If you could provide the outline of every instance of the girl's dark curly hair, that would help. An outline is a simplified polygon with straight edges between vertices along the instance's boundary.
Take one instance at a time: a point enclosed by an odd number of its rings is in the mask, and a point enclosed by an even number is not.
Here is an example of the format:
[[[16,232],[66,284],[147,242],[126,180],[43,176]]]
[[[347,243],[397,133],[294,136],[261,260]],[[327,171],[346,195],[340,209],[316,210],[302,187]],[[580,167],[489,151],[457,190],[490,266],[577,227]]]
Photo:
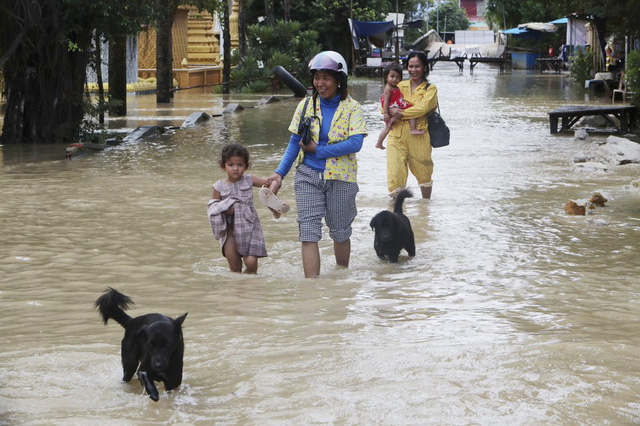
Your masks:
[[[403,69],[401,65],[396,63],[393,63],[384,68],[383,75],[384,82],[386,83],[387,78],[390,72],[394,71],[400,74],[400,75],[402,79],[403,73]]]
[[[249,169],[250,167],[250,158],[249,151],[243,146],[241,144],[233,143],[224,146],[221,152],[221,157],[219,163],[220,166],[223,170],[227,161],[232,157],[239,157],[243,158],[246,164],[246,168]]]

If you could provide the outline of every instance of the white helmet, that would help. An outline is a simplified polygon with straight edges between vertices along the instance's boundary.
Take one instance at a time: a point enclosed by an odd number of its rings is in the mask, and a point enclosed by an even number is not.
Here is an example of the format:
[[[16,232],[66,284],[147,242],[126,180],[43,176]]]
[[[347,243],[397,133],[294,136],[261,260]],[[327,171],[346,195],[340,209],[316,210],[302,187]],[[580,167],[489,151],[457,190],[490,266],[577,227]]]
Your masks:
[[[343,74],[348,75],[348,70],[346,62],[342,56],[338,53],[334,51],[323,51],[316,55],[309,63],[309,70],[312,72],[316,70],[327,70],[345,73]]]

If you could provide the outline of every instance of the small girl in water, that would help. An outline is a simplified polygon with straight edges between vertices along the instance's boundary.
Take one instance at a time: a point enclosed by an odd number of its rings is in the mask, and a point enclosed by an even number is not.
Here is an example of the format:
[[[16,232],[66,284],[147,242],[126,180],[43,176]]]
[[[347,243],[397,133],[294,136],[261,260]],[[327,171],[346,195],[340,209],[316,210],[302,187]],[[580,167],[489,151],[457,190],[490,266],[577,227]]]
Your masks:
[[[379,136],[377,143],[375,147],[379,149],[385,149],[383,142],[390,131],[392,126],[398,119],[394,117],[390,117],[389,108],[398,108],[403,110],[412,106],[412,104],[405,101],[400,90],[397,86],[402,80],[403,70],[401,66],[397,64],[391,64],[385,68],[383,76],[386,82],[381,99],[382,106],[384,114],[385,127]],[[424,134],[424,131],[416,129],[416,119],[409,119],[410,124],[411,134],[417,135]]]
[[[230,144],[223,147],[219,164],[226,173],[227,177],[213,184],[213,192],[211,200],[207,204],[208,214],[213,234],[216,240],[220,240],[222,248],[222,254],[226,257],[232,272],[242,272],[242,264],[244,260],[245,273],[256,273],[258,268],[258,258],[267,256],[265,241],[259,218],[253,202],[253,187],[263,187],[260,191],[260,198],[272,211],[275,217],[279,218],[281,213],[285,213],[289,210],[289,206],[277,198],[273,192],[279,188],[279,181],[243,174],[250,166],[248,149],[239,144]]]

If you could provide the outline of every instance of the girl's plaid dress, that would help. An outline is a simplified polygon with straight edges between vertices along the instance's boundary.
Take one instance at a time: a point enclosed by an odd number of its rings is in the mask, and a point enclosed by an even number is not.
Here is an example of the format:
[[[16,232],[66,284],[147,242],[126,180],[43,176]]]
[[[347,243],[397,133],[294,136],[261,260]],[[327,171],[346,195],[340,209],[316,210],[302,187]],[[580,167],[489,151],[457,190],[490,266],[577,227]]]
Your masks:
[[[213,186],[221,195],[221,200],[211,200],[208,205],[208,215],[214,237],[224,246],[229,232],[234,233],[239,254],[245,256],[267,257],[267,254],[263,231],[253,201],[253,189],[251,176],[245,174],[238,182],[228,183],[222,180],[216,182]],[[234,215],[229,215],[222,214],[232,206],[234,207]]]

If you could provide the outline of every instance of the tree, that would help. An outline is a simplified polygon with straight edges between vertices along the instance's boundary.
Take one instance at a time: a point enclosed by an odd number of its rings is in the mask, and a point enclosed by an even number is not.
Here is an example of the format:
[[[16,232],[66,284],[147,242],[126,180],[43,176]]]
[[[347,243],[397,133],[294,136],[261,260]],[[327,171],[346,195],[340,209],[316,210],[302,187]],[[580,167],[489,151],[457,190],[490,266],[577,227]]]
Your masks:
[[[231,51],[231,34],[229,26],[231,21],[229,19],[231,4],[224,0],[223,1],[223,8],[221,6],[222,18],[221,24],[223,32],[223,93],[228,94],[230,91],[229,83],[230,79]]]
[[[95,39],[94,48],[92,52],[94,68],[98,74],[97,67],[101,65],[100,46],[96,43],[103,38],[109,43],[109,99],[105,101],[102,90],[99,92],[98,109],[101,114],[105,109],[112,115],[122,116],[126,115],[126,87],[127,45],[131,35],[137,35],[141,26],[151,21],[154,13],[155,0],[139,0],[135,2],[124,0],[90,2],[90,15],[93,23]],[[82,7],[83,3],[78,0],[65,0],[70,6],[76,3],[75,7]]]
[[[275,0],[264,0],[265,15],[266,19],[266,24],[268,25],[272,25],[275,21]]]
[[[157,103],[167,103],[171,102],[172,94],[171,89],[173,85],[173,71],[172,36],[171,32],[175,14],[178,4],[177,0],[158,0],[156,27],[156,76],[157,80],[156,85],[156,99]]]
[[[251,85],[247,85],[245,81],[269,77],[274,66],[281,66],[293,74],[304,83],[310,83],[310,77],[308,72],[307,65],[312,57],[322,50],[318,42],[318,32],[311,30],[305,30],[302,24],[296,21],[277,20],[272,26],[258,24],[250,25],[247,29],[250,53],[239,59],[239,66],[232,74],[232,81],[242,81],[238,86],[239,90],[251,91]]]
[[[565,15],[578,12],[591,14],[605,21],[607,31],[619,35],[640,36],[640,0],[565,0],[561,2],[554,0],[539,0],[539,3],[547,7],[558,15]]]
[[[11,10],[4,2],[0,9],[0,51],[4,53],[0,60],[5,80],[7,101],[2,134],[0,138],[1,143],[34,143],[76,140],[84,114],[83,105],[83,88],[90,49],[92,28],[90,19],[84,19],[85,10],[70,10],[62,0],[19,0],[12,3]]]
[[[432,28],[437,28],[442,32],[452,32],[458,30],[466,30],[469,26],[469,20],[465,10],[461,8],[456,0],[448,0],[444,2],[441,2],[433,9],[429,13],[429,19]]]
[[[631,102],[636,108],[640,109],[640,50],[635,50],[629,54],[627,68],[627,81],[629,85],[630,90],[632,93],[631,98]]]
[[[107,0],[87,2],[83,0],[16,0],[10,3],[0,2],[0,50],[3,54],[0,61],[4,76],[7,101],[2,134],[0,138],[1,143],[38,143],[69,142],[78,140],[88,104],[84,96],[84,87],[86,80],[86,70],[94,51],[92,43],[95,34],[103,34],[106,40],[110,40],[114,34],[136,34],[141,23],[149,19],[147,1]]]
[[[323,49],[339,51],[348,61],[351,56],[351,42],[347,18],[366,21],[380,21],[390,12],[395,12],[395,3],[388,0],[300,0],[295,2],[286,0],[277,1],[273,0],[243,0],[243,5],[246,6],[244,14],[248,27],[259,22],[259,17],[267,17],[266,21],[285,20],[297,21],[304,23],[304,28],[313,30],[318,32]],[[398,12],[409,15],[418,9],[427,0],[398,0]],[[269,25],[265,21],[262,25]]]
[[[529,22],[547,22],[556,18],[555,14],[545,4],[538,0],[487,0],[485,3],[485,17],[489,26],[498,29],[506,29],[515,27],[519,24]]]
[[[127,38],[126,34],[113,34],[109,42],[109,61],[108,65],[109,81],[109,98],[119,100],[118,106],[109,111],[111,115],[120,116],[125,116],[127,111],[126,96],[126,81],[127,45]]]
[[[238,48],[240,56],[244,57],[246,53],[246,14],[245,12],[246,8],[246,4],[245,0],[238,0],[238,30],[239,44]]]
[[[492,27],[504,29],[514,27],[521,23],[528,22],[547,22],[560,16],[564,16],[574,13],[591,14],[596,17],[604,19],[608,28],[621,35],[640,35],[640,0],[566,0],[559,2],[555,0],[485,0],[485,17]]]

